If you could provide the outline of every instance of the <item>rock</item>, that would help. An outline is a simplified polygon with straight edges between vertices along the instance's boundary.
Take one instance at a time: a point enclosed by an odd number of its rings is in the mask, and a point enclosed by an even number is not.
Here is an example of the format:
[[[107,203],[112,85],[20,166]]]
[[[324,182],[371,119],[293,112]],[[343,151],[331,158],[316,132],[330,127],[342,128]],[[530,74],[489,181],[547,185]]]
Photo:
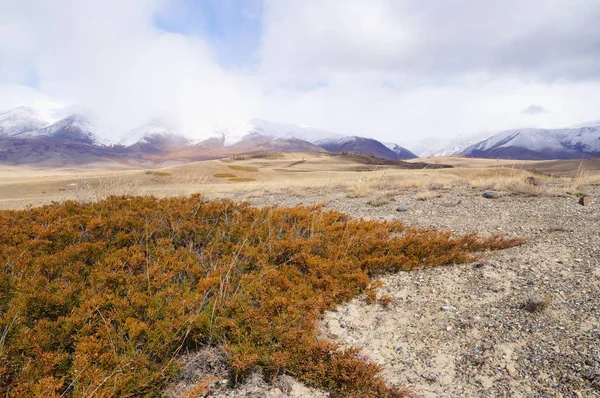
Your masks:
[[[591,201],[589,197],[587,196],[582,196],[579,200],[579,204],[583,206],[589,206],[591,203]]]
[[[500,195],[498,192],[490,191],[485,191],[482,196],[485,198],[490,199],[496,199],[500,197]]]
[[[397,213],[398,212],[405,212],[409,210],[409,208],[407,206],[401,205],[396,208]]]
[[[532,176],[528,177],[527,176],[526,182],[531,185],[535,186],[539,186],[543,185],[542,181]]]
[[[454,306],[450,305],[446,305],[441,308],[444,311],[455,311],[458,309]]]
[[[517,370],[515,364],[511,363],[510,363],[506,365],[505,368],[510,376],[514,378],[515,377],[518,375]]]

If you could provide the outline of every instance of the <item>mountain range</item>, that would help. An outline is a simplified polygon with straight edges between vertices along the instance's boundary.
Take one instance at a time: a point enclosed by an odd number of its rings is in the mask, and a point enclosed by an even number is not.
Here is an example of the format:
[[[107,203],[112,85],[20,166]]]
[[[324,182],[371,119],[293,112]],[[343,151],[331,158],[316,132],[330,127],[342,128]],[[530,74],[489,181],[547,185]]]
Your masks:
[[[357,136],[345,136],[324,130],[309,127],[251,119],[235,126],[215,128],[201,141],[191,139],[182,134],[176,122],[165,118],[156,118],[122,135],[124,139],[114,143],[104,137],[115,136],[113,131],[101,128],[88,113],[78,110],[71,113],[64,109],[54,110],[25,106],[0,113],[0,162],[17,164],[28,163],[42,163],[51,158],[59,158],[64,163],[78,163],[108,158],[119,160],[129,160],[159,162],[172,160],[187,161],[210,159],[260,151],[295,152],[319,152],[358,153],[389,160],[415,159],[418,155],[395,143],[381,142],[372,138]],[[600,121],[563,129],[519,129],[490,134],[462,135],[454,139],[441,149],[433,149],[437,143],[430,141],[416,151],[420,156],[453,156],[534,160],[600,157]]]
[[[532,160],[563,159],[595,158],[600,156],[600,124],[595,126],[589,126],[561,129],[521,129],[505,131],[457,150],[454,154],[469,157]]]
[[[356,136],[344,137],[338,134],[313,128],[270,122],[254,118],[235,129],[218,128],[205,140],[195,141],[183,135],[175,123],[163,118],[157,118],[125,134],[125,138],[114,144],[104,137],[109,132],[98,127],[91,117],[80,111],[59,119],[55,113],[30,107],[21,107],[0,113],[0,161],[11,163],[23,163],[24,159],[40,162],[45,160],[44,151],[54,157],[81,159],[81,154],[88,153],[96,157],[126,158],[150,160],[179,160],[186,161],[207,159],[259,151],[298,152],[352,152],[392,160],[416,158],[415,154],[397,144],[383,144],[377,140]]]

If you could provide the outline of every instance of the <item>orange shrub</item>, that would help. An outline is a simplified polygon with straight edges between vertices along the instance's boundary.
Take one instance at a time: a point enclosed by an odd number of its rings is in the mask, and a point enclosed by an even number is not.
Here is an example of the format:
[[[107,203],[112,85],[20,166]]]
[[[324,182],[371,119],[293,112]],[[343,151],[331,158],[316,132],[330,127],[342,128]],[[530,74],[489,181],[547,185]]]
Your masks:
[[[265,375],[290,374],[308,384],[347,396],[384,397],[403,396],[403,392],[387,387],[379,376],[379,366],[359,361],[355,350],[339,350],[337,345],[317,340],[316,322],[322,313],[366,290],[373,274],[471,261],[476,252],[506,248],[523,241],[498,237],[480,239],[473,235],[454,238],[445,233],[407,229],[399,222],[352,220],[343,214],[314,207],[280,208],[254,208],[245,203],[227,201],[207,202],[197,195],[188,198],[114,197],[94,203],[69,202],[25,210],[0,212],[0,378],[0,390],[4,396],[91,396],[160,396],[166,384],[174,380],[180,371],[179,354],[211,344],[226,348],[233,377],[238,381],[252,370],[261,370]]]

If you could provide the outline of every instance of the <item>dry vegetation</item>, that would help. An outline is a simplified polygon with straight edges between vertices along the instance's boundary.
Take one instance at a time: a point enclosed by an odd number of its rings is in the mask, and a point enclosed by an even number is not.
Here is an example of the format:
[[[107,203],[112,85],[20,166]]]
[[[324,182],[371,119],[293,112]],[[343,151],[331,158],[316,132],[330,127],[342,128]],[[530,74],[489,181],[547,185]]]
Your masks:
[[[25,210],[0,212],[0,371],[0,390],[4,396],[161,396],[166,386],[181,376],[181,354],[215,346],[224,351],[232,382],[238,382],[257,370],[269,379],[281,374],[291,375],[308,385],[322,388],[344,397],[406,397],[410,392],[385,385],[380,375],[380,366],[360,360],[357,349],[342,349],[337,344],[319,339],[316,324],[323,312],[362,293],[376,300],[376,286],[371,283],[372,275],[471,261],[482,251],[501,249],[517,245],[523,241],[495,236],[483,239],[472,234],[453,238],[450,233],[410,229],[398,222],[353,220],[341,213],[322,210],[320,206],[288,208],[253,208],[247,204],[228,201],[207,202],[197,195],[185,198],[111,197],[91,204],[71,201]],[[201,392],[210,380],[201,380],[196,387]],[[390,303],[386,297],[378,298],[382,304]]]
[[[249,166],[233,165],[229,165],[228,167],[233,170],[239,171],[250,172],[257,172],[259,171],[258,168]]]
[[[38,205],[70,199],[78,199],[82,196],[102,198],[112,194],[150,194],[163,197],[200,193],[212,198],[227,197],[236,192],[245,191],[254,196],[270,192],[290,192],[291,196],[302,195],[306,187],[321,190],[324,195],[330,192],[344,190],[349,198],[398,195],[408,191],[416,195],[420,192],[437,191],[441,193],[457,188],[470,188],[474,190],[495,190],[522,195],[549,196],[583,195],[590,184],[600,183],[600,162],[588,161],[516,162],[477,159],[453,158],[439,159],[440,163],[455,164],[457,168],[412,170],[397,169],[395,165],[364,165],[344,157],[318,153],[294,153],[290,154],[258,153],[228,159],[204,161],[149,170],[139,170],[123,164],[121,170],[109,169],[107,165],[92,165],[76,169],[56,169],[48,170],[8,166],[0,166],[0,208],[23,208],[29,204]],[[527,177],[534,177],[544,184],[537,186],[527,183]],[[82,181],[87,181],[89,187],[85,187]],[[92,190],[101,191],[97,196]]]
[[[238,176],[232,173],[217,173],[213,175],[216,178],[223,178],[227,179],[231,178],[235,178]]]

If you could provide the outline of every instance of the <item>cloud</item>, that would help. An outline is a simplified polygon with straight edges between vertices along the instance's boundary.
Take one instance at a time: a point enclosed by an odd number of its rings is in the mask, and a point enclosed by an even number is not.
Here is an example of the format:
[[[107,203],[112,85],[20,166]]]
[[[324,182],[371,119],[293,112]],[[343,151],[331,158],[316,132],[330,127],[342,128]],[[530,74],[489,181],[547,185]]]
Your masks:
[[[319,74],[326,74],[338,71],[357,71],[374,70],[407,80],[418,78],[422,82],[456,79],[472,73],[499,74],[511,77],[544,81],[597,79],[600,75],[600,27],[596,22],[600,17],[600,3],[595,1],[543,0],[508,0],[501,2],[484,2],[477,0],[458,0],[450,2],[431,0],[374,0],[367,2],[356,0],[341,1],[299,0],[280,1],[267,0],[266,27],[262,57],[266,67],[276,72],[303,77],[309,71]]]
[[[531,115],[537,115],[546,113],[550,113],[551,112],[547,109],[539,105],[535,104],[531,104],[525,108],[521,111],[522,114]]]
[[[90,107],[121,134],[158,115],[176,116],[188,135],[202,139],[213,132],[214,127],[253,117],[274,121],[310,125],[345,134],[361,134],[401,144],[432,136],[444,141],[457,134],[526,126],[531,122],[530,113],[523,113],[522,104],[543,104],[556,112],[537,113],[536,122],[551,127],[597,119],[600,102],[600,39],[600,3],[594,0],[507,0],[503,2],[411,0],[263,0],[238,0],[195,2],[188,0],[53,0],[0,0],[0,109],[19,105],[25,102],[54,100]]]

